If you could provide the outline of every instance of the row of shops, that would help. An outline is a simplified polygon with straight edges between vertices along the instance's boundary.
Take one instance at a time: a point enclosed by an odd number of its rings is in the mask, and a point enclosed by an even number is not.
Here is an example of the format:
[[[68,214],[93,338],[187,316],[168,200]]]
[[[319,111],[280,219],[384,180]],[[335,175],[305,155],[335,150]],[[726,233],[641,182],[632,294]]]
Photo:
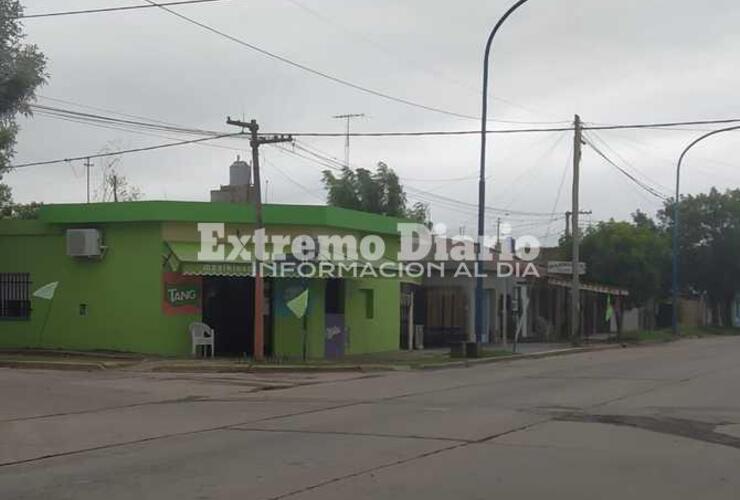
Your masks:
[[[339,356],[422,347],[444,347],[455,341],[474,339],[474,277],[378,274],[372,270],[397,265],[399,219],[325,206],[266,205],[263,210],[266,233],[319,238],[324,235],[361,239],[368,235],[381,240],[383,252],[370,260],[355,259],[352,264],[366,271],[352,276],[262,273],[265,277],[263,311],[254,311],[254,258],[247,255],[256,247],[244,237],[255,232],[255,209],[246,204],[165,201],[43,206],[37,220],[0,220],[0,348],[32,348],[121,351],[177,356],[191,353],[188,325],[204,321],[216,331],[216,354],[223,356],[252,356],[254,314],[264,315],[266,355],[284,358],[335,358]],[[497,276],[492,271],[485,279],[485,324],[482,340],[487,343],[536,338],[555,339],[567,333],[568,284],[540,270],[540,276]],[[620,311],[624,290],[584,285],[581,304],[584,335],[615,329],[608,311]],[[228,249],[220,259],[203,259],[200,224],[218,223],[244,247]],[[498,263],[487,262],[491,272]]]

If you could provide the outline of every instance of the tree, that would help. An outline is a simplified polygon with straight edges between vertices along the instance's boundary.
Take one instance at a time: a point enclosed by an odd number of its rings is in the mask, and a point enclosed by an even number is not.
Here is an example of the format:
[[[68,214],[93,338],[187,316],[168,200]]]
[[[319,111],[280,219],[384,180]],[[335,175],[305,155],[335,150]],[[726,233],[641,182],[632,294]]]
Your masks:
[[[30,104],[35,98],[35,90],[46,81],[47,76],[45,72],[46,59],[36,46],[23,43],[24,34],[19,19],[23,12],[22,6],[18,0],[0,0],[0,181],[5,170],[6,172],[14,154],[14,150],[18,128],[16,121],[18,115],[31,115]],[[2,193],[0,200],[5,210],[12,205],[12,197],[8,187],[0,182]]]
[[[422,203],[417,203],[409,208],[407,204],[407,198],[397,174],[385,163],[379,161],[375,173],[363,168],[351,169],[345,166],[338,177],[330,170],[323,171],[323,181],[329,205],[396,217],[407,218],[424,223],[428,223],[428,207]]]
[[[589,280],[605,284],[626,288],[630,291],[629,301],[636,306],[644,305],[648,300],[660,298],[667,293],[665,276],[670,268],[669,237],[645,214],[638,211],[633,216],[633,222],[617,222],[613,220],[601,223],[585,231],[580,248],[581,258],[587,265]],[[570,257],[572,248],[570,238],[561,240],[562,252]]]
[[[740,288],[740,260],[737,255],[740,244],[740,189],[728,190],[723,193],[714,188],[709,193],[682,197],[679,203],[679,211],[681,222],[678,242],[680,251],[679,270],[684,291],[706,293],[715,313],[716,323],[731,325],[731,304]],[[672,232],[674,223],[674,200],[669,200],[659,214],[659,220],[664,230]]]
[[[103,180],[99,190],[96,191],[96,197],[99,201],[104,202],[135,201],[141,199],[143,194],[138,187],[130,183],[129,179],[123,175],[119,173],[118,168],[121,162],[121,157],[119,155],[104,157],[102,168],[102,174]],[[99,152],[104,153],[109,153],[122,147],[115,141],[111,141]]]
[[[29,204],[17,204],[13,203],[12,195],[12,191],[9,186],[0,183],[0,219],[12,218],[21,219],[31,219],[36,218],[41,204],[36,202],[33,202]]]

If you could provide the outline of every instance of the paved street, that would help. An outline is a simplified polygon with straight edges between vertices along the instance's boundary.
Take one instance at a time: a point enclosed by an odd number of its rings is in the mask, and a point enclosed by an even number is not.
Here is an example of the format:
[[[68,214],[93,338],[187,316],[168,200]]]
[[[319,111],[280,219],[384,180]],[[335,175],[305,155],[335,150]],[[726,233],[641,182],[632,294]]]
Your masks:
[[[278,499],[330,499],[411,498],[428,499],[479,498],[656,499],[737,498],[740,486],[740,338],[710,338],[642,348],[620,349],[439,371],[362,374],[261,375],[151,374],[116,372],[66,372],[0,369],[0,499]]]

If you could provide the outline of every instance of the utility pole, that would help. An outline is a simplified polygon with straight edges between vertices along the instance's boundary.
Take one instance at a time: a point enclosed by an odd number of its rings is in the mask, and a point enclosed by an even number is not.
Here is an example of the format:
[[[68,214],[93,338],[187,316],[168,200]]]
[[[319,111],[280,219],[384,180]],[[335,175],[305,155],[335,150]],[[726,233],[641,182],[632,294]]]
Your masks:
[[[566,211],[565,214],[566,220],[565,237],[569,237],[571,233],[570,230],[570,222],[572,214],[572,211]],[[586,210],[581,210],[580,212],[579,210],[579,215],[592,215],[592,211],[591,210],[585,211]]]
[[[86,198],[88,205],[90,202],[90,169],[92,165],[90,158],[88,157],[85,162],[84,164],[86,168]]]
[[[346,120],[345,150],[345,166],[349,168],[350,164],[350,123],[353,118],[358,118],[366,116],[362,113],[356,113],[352,114],[348,114],[336,115],[332,117],[338,119],[342,119]]]
[[[112,176],[112,186],[114,202],[118,202],[118,182],[117,175],[115,172]]]
[[[574,123],[574,143],[573,166],[572,203],[572,242],[573,246],[572,253],[571,316],[570,334],[573,345],[580,345],[580,283],[579,264],[580,260],[579,251],[580,238],[579,217],[580,212],[579,207],[579,184],[582,138],[582,125],[580,117],[576,113]]]
[[[263,242],[258,241],[261,231],[264,227],[262,215],[262,200],[259,153],[259,146],[266,144],[293,142],[292,136],[278,135],[267,137],[260,137],[258,133],[259,127],[257,121],[253,119],[249,122],[233,120],[228,116],[226,124],[235,126],[250,130],[250,144],[252,151],[252,158],[253,180],[255,191],[255,214],[256,222],[255,245],[264,248]],[[259,261],[256,261],[254,269],[254,330],[253,357],[255,361],[264,361],[264,320],[263,316],[264,286],[263,276],[260,271]]]

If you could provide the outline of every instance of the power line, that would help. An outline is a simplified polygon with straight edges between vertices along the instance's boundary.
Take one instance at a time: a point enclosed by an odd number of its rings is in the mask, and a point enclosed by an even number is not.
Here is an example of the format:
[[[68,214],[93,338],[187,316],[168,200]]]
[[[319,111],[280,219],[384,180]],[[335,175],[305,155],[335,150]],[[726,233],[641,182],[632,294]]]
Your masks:
[[[441,201],[449,205],[464,206],[469,210],[477,207],[477,205],[446,197],[438,194],[412,187],[407,185],[405,188],[414,194],[424,196]],[[343,170],[343,165],[336,160],[319,152],[311,151],[300,143],[295,143],[294,147],[310,154],[319,160],[308,159],[334,170],[339,171]],[[520,211],[494,207],[486,207],[486,210],[493,212],[530,216],[545,216],[550,217],[551,213],[544,213]],[[285,151],[293,153],[290,150]]]
[[[94,113],[84,113],[79,111],[56,107],[36,104],[31,104],[32,110],[67,115],[90,121],[102,121],[123,124],[173,132],[204,135],[218,135],[223,132],[196,128],[188,128],[149,118],[137,117],[148,121],[122,119]],[[588,131],[634,129],[667,129],[675,127],[701,125],[716,125],[740,123],[740,118],[730,118],[728,119],[696,120],[677,122],[664,122],[600,125],[584,125],[582,129]],[[388,132],[351,132],[349,137],[410,137],[479,135],[481,130],[454,130],[450,131],[410,131]],[[565,132],[574,130],[572,126],[557,127],[515,128],[486,130],[488,134],[547,133],[552,132]],[[294,137],[346,137],[346,132],[271,132],[259,134],[263,136],[280,135],[290,135]],[[123,113],[110,111],[123,116],[136,117],[136,115],[127,115]]]
[[[645,191],[654,196],[662,200],[666,200],[667,197],[654,188],[641,181],[626,170],[618,165],[605,154],[588,139],[584,138],[585,143],[608,163]]]
[[[347,28],[343,23],[338,22],[316,10],[306,5],[301,1],[297,0],[287,0],[288,2],[324,23],[329,24],[350,37],[363,41],[364,43],[389,57],[397,60],[403,63],[405,67],[413,67],[435,78],[455,85],[466,90],[467,92],[480,98],[481,93],[480,89],[453,78],[451,78],[443,72],[424,65],[420,63],[415,59],[404,57],[396,50],[391,49],[367,36],[355,30]],[[532,114],[537,114],[536,112],[510,100],[495,96],[490,96],[490,98],[508,105],[508,106],[518,108]],[[501,122],[511,123],[546,124],[567,123],[567,120],[541,122],[508,120],[498,120]]]
[[[730,119],[700,120],[677,122],[665,122],[583,126],[581,130],[611,130],[634,129],[657,129],[666,130],[672,127],[703,125],[715,125],[740,123],[740,117]],[[426,131],[382,132],[351,132],[350,137],[406,137],[480,135],[481,130],[454,130],[452,131]],[[516,128],[487,130],[487,134],[545,133],[550,132],[560,132],[573,131],[575,127],[569,126],[557,127]],[[330,132],[286,132],[295,137],[343,137],[347,134]],[[674,129],[680,131],[684,129]]]
[[[289,182],[298,187],[301,191],[318,200],[323,203],[325,200],[312,191],[285,172],[273,162],[269,160],[263,155],[263,159],[266,165],[268,165],[280,174],[284,178]]]
[[[521,190],[524,186],[523,180],[531,174],[537,169],[541,167],[545,158],[551,155],[565,137],[568,134],[560,133],[556,137],[554,142],[540,154],[532,164],[527,169],[522,169],[518,176],[514,180],[510,182],[510,186],[507,207],[511,206],[519,197]]]
[[[550,219],[550,223],[547,227],[547,230],[545,234],[545,239],[549,237],[552,228],[552,224],[556,221],[556,213],[566,178],[569,171],[569,167],[572,157],[572,149],[567,157],[563,172],[561,177],[558,189],[552,209],[552,218]]]
[[[652,179],[647,175],[641,172],[629,161],[621,155],[612,147],[598,134],[594,131],[590,131],[588,135],[590,139],[594,139],[603,147],[614,155],[624,165],[630,168],[636,176],[641,176],[645,183],[651,184],[662,192],[667,192],[670,190],[659,182]]]
[[[142,148],[120,153],[144,151],[188,144],[195,144],[214,139],[226,138],[241,135],[237,133],[227,133],[195,128],[187,128],[171,125],[158,121],[143,121],[123,119],[102,115],[40,105],[32,105],[33,111],[38,114],[80,123],[127,131],[139,129],[162,131],[194,135],[208,136],[201,139],[181,141],[147,148]],[[647,129],[703,124],[715,124],[738,123],[740,119],[721,119],[719,120],[701,120],[678,122],[589,126],[583,127],[583,130]],[[459,131],[431,131],[356,133],[349,134],[355,137],[405,137],[463,135],[479,134],[479,130],[461,130]],[[572,130],[572,127],[557,127],[553,128],[523,129],[507,129],[489,130],[488,133],[495,134],[542,132],[560,132]],[[297,145],[305,152],[320,159],[326,167],[339,170],[343,165],[337,160],[315,152],[303,146]],[[335,137],[347,135],[339,133],[307,133],[283,133],[283,135],[292,135],[296,137]],[[63,162],[71,159],[63,159],[29,163],[14,166],[19,168]],[[81,161],[88,157],[95,158],[97,155],[82,154],[75,158]],[[297,152],[286,150],[293,154]],[[261,134],[267,136],[274,134]]]
[[[176,127],[187,128],[179,124],[160,120],[140,115],[127,113],[108,108],[94,106],[81,103],[74,101],[50,97],[43,95],[37,94],[38,97],[44,100],[66,104],[89,110],[108,113],[134,119]],[[73,111],[62,108],[54,108],[59,111]]]
[[[154,130],[185,133],[203,135],[218,135],[220,132],[191,128],[185,128],[152,120],[148,121],[143,121],[124,119],[102,115],[37,104],[30,104],[31,111],[44,115],[70,117],[94,123],[112,123]]]
[[[72,15],[101,13],[149,8],[157,7],[160,5],[134,5],[130,6],[120,6],[103,8],[53,12],[48,13],[28,14],[17,17],[16,19],[26,19],[50,17],[65,16]],[[224,0],[180,0],[182,1],[177,1],[160,4],[170,6],[191,4],[208,3],[222,1]]]
[[[158,7],[159,5],[133,5],[131,6],[120,6],[101,8],[66,11],[32,14],[25,14],[16,18],[17,19],[27,19],[51,17],[85,14],[106,13],[111,12],[133,10]],[[160,5],[173,6],[192,4],[209,3],[222,1],[224,0],[179,0],[181,1],[167,2]]]
[[[174,142],[145,147],[94,154],[88,154],[80,156],[52,160],[24,163],[10,166],[10,170],[35,166],[48,165],[59,163],[107,157],[139,152],[142,152],[197,143],[229,137],[242,136],[245,134],[241,132],[238,132],[210,137]]]
[[[144,0],[149,4],[157,7],[185,21],[266,56],[304,71],[365,93],[388,100],[409,106],[459,118],[479,120],[480,117],[456,112],[433,106],[427,105],[379,91],[363,86],[297,62],[248,42],[169,8],[152,0]],[[500,120],[489,120],[495,122]]]
[[[443,206],[451,210],[469,214],[473,210],[477,210],[477,205],[457,200],[406,185],[404,189],[408,191],[411,196],[427,203],[435,203]],[[293,147],[309,155],[298,153],[297,151],[278,145],[272,146],[286,153],[297,156],[308,161],[335,171],[342,171],[344,167],[339,161],[321,153],[321,152],[312,151],[296,141]],[[487,206],[486,210],[492,213],[500,214],[504,213],[508,215],[531,217],[550,217],[551,213],[541,213],[513,210]]]

